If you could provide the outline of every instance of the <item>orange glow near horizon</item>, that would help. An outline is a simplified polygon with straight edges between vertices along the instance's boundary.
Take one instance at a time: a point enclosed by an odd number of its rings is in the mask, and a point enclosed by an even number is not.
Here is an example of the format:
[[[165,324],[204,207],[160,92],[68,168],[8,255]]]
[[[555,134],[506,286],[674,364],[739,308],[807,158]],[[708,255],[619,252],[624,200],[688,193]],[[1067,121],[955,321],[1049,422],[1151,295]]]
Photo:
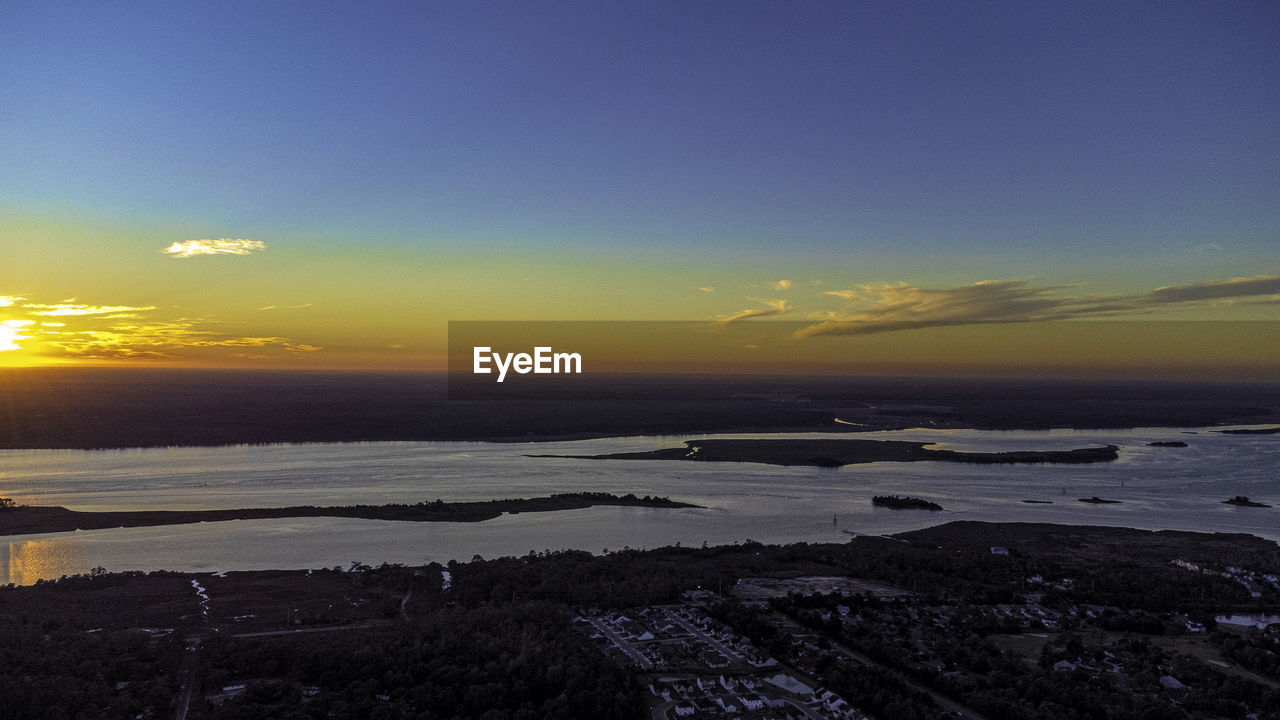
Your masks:
[[[1280,344],[1280,326],[1266,294],[1280,288],[1280,276],[1257,276],[1179,286],[1132,294],[1083,295],[1023,281],[983,282],[932,288],[898,284],[829,291],[826,285],[776,281],[768,290],[790,294],[791,299],[756,298],[757,306],[696,321],[599,320],[588,315],[607,311],[582,303],[560,323],[516,318],[520,352],[541,344],[582,352],[595,372],[714,373],[1072,377],[1076,376],[1280,380],[1273,348]],[[182,276],[182,295],[158,273],[157,283],[76,296],[14,288],[0,298],[0,367],[115,366],[293,370],[444,371],[449,350],[446,315],[494,316],[498,311],[477,301],[474,315],[459,308],[471,305],[471,296],[460,297],[456,306],[406,299],[404,287],[375,298],[363,284],[357,297],[317,298],[315,293],[260,277],[268,286],[257,299],[195,282],[199,275]],[[565,340],[541,335],[540,327],[579,325]],[[689,291],[701,300],[713,294],[698,286]],[[731,298],[723,307],[737,308],[742,304]],[[840,310],[815,311],[826,304]]]

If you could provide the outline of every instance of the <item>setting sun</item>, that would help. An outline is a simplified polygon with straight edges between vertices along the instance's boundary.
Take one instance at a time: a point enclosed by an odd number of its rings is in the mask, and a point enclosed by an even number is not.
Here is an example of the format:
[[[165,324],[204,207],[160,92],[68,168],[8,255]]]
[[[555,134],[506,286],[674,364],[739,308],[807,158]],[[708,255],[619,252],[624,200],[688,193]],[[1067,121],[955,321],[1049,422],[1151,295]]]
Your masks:
[[[21,350],[20,346],[16,344],[17,336],[17,332],[15,329],[0,323],[0,352],[5,351]]]

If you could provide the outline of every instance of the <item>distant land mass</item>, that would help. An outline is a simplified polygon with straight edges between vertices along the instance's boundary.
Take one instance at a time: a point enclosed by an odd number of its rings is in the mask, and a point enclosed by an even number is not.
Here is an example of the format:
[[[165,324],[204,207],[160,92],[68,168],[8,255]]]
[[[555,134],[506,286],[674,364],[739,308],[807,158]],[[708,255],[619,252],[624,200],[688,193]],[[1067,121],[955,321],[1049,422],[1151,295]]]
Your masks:
[[[665,497],[638,497],[633,494],[619,496],[608,493],[588,492],[555,495],[544,497],[451,503],[440,501],[405,504],[333,506],[306,506],[204,510],[152,510],[93,512],[75,511],[62,507],[36,506],[0,506],[0,535],[12,535],[128,527],[140,527],[222,521],[277,518],[332,517],[421,522],[478,522],[496,518],[505,513],[562,511],[603,505],[666,508],[692,508],[700,506],[671,500]]]
[[[915,497],[891,495],[877,495],[872,498],[872,503],[877,506],[895,509],[920,509],[934,511],[939,511],[943,510],[942,506],[934,502]]]
[[[1225,434],[1260,435],[1280,434],[1280,427],[1273,427],[1269,428],[1239,429],[1228,429],[1220,431]]]
[[[1270,508],[1270,505],[1250,500],[1250,498],[1246,496],[1235,496],[1227,500],[1222,501],[1223,504],[1236,505],[1234,506],[1261,508]]]
[[[652,451],[590,455],[530,455],[530,457],[556,457],[601,460],[675,460],[705,462],[749,462],[780,465],[796,465],[834,467],[850,464],[881,462],[943,461],[982,464],[1058,463],[1073,464],[1114,461],[1118,456],[1118,446],[1048,451],[968,452],[928,449],[928,443],[853,439],[739,439],[717,440],[686,440],[684,448],[669,448]]]
[[[585,375],[490,389],[481,401],[449,402],[445,373],[209,370],[50,367],[0,369],[0,448],[107,448],[275,443],[443,440],[526,441],[646,434],[695,434],[729,431],[875,431],[915,427],[1001,429],[1188,427],[1275,422],[1280,413],[1280,384],[933,378],[784,377],[720,375]]]

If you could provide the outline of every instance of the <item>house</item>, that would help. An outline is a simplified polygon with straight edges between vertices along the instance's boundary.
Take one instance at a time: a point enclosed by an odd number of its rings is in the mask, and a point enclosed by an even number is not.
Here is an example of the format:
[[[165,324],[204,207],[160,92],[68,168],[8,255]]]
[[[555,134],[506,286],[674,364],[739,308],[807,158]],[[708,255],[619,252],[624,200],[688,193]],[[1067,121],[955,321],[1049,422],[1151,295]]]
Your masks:
[[[674,707],[675,713],[677,717],[685,717],[692,716],[696,711],[695,707],[693,704],[686,702],[676,703]]]
[[[803,682],[786,673],[781,673],[765,679],[765,682],[792,694],[799,696],[807,696],[813,694],[813,689]]]
[[[760,710],[765,707],[765,700],[760,696],[753,693],[739,698],[744,708],[749,711]]]
[[[990,550],[991,554],[1001,556],[1009,556],[1009,550],[1002,546],[991,546]]]
[[[1171,675],[1164,675],[1159,678],[1159,683],[1163,688],[1171,690],[1181,690],[1186,689],[1186,686]]]
[[[714,669],[727,667],[730,664],[728,659],[718,652],[710,651],[704,651],[701,656],[702,661],[710,668]]]

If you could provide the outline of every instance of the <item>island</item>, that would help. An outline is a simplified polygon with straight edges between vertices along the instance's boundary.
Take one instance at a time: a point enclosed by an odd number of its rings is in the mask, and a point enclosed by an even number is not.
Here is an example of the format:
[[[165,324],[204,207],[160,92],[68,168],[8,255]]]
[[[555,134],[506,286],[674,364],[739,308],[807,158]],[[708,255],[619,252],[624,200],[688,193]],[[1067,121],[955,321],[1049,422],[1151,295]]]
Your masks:
[[[1270,505],[1250,500],[1247,496],[1238,495],[1226,500],[1221,503],[1244,507],[1267,508],[1273,507]]]
[[[1092,496],[1089,498],[1080,498],[1079,501],[1081,502],[1095,504],[1120,504],[1122,501],[1099,498],[1098,496]]]
[[[1188,443],[1181,441],[1157,441],[1148,443],[1148,446],[1157,447],[1162,447],[1183,448],[1188,447]]]
[[[1229,429],[1218,431],[1224,434],[1259,435],[1280,434],[1280,427],[1263,428]]]
[[[895,509],[920,509],[934,511],[940,511],[944,509],[936,503],[919,498],[893,495],[877,495],[872,498],[873,505]]]
[[[693,508],[701,506],[672,500],[666,497],[638,496],[630,493],[621,496],[603,492],[580,492],[530,498],[498,499],[488,501],[447,503],[441,500],[411,504],[328,506],[305,506],[203,510],[152,510],[89,512],[71,510],[64,507],[19,505],[8,498],[0,498],[0,536],[127,527],[140,527],[236,520],[315,517],[329,517],[418,522],[477,522],[493,519],[505,513],[540,512],[580,509],[596,506],[622,506],[664,508]]]
[[[987,464],[1044,463],[1089,463],[1115,461],[1118,456],[1118,446],[1112,445],[1101,447],[1046,451],[976,452],[930,449],[930,443],[882,440],[837,439],[701,439],[685,441],[685,447],[649,451],[588,455],[526,455],[530,457],[619,460],[672,460],[726,462],[748,462],[789,466],[836,467],[849,464],[884,462],[940,461]]]

